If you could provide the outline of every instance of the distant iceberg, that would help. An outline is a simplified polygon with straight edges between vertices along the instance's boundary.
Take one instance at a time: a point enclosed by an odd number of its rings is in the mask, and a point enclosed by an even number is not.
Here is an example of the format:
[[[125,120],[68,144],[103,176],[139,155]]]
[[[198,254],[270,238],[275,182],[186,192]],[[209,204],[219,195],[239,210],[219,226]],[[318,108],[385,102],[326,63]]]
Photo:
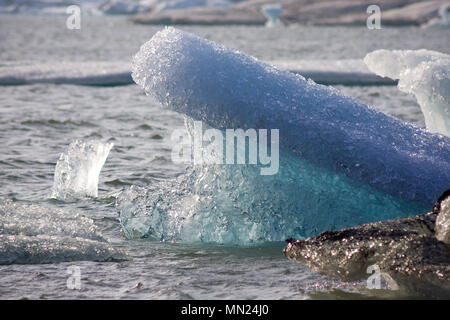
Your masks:
[[[261,10],[262,10],[263,14],[267,17],[266,27],[275,27],[282,26],[282,24],[279,20],[279,16],[282,12],[282,8],[280,5],[274,4],[268,4],[263,6]]]
[[[158,3],[158,0],[135,1],[115,0],[108,0],[101,3],[98,7],[100,11],[106,14],[113,15],[131,15],[148,11],[152,10],[154,6]]]
[[[104,143],[96,140],[88,141],[76,140],[69,145],[67,151],[61,155],[55,167],[54,182],[52,194],[52,198],[63,200],[69,200],[87,196],[94,197],[98,197],[98,184],[100,172],[113,145],[112,143]]]
[[[438,52],[423,49],[421,50],[378,50],[367,54],[364,60],[371,71],[381,76],[388,77],[394,79],[399,79],[398,88],[402,91],[407,93],[414,94],[420,106],[425,119],[426,126],[429,131],[439,133],[450,136],[450,55]]]
[[[41,63],[22,61],[24,62],[4,62],[0,63],[0,85],[17,85],[37,83],[71,84],[84,85],[124,85],[132,83],[129,63],[125,62],[108,62],[96,61],[74,62],[69,61],[63,62]]]
[[[162,240],[178,240],[192,242],[246,243],[283,240],[288,236],[303,237],[313,235],[325,230],[340,228],[362,223],[425,212],[450,184],[450,140],[446,137],[435,135],[374,110],[332,88],[316,84],[312,81],[260,62],[254,58],[174,28],[165,28],[144,44],[134,58],[132,70],[134,80],[166,107],[187,115],[187,129],[193,119],[220,130],[231,128],[260,128],[280,130],[280,167],[278,175],[261,176],[257,167],[249,165],[206,165],[194,166],[177,179],[143,189],[134,187],[122,193],[117,202],[124,233],[129,237],[152,237]]]
[[[190,8],[211,7],[228,7],[234,4],[230,1],[224,0],[169,0],[159,1],[159,3],[153,8],[154,12],[160,12],[168,10],[181,10]]]
[[[450,3],[446,3],[442,4],[438,11],[440,16],[439,18],[435,18],[427,22],[427,23],[421,26],[424,28],[450,28],[450,20],[448,16],[448,12],[450,9]]]
[[[67,15],[66,9],[71,5],[77,5],[81,7],[83,15],[95,15],[100,14],[96,7],[97,7],[99,0],[73,0],[69,1],[65,0],[0,0],[0,13],[5,14],[17,14],[48,15],[54,16],[55,15]]]

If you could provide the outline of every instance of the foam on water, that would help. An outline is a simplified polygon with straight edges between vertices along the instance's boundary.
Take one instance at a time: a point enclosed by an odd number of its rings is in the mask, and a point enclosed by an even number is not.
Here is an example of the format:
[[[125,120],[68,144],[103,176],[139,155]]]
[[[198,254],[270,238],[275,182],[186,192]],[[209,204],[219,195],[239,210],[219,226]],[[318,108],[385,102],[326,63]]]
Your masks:
[[[378,50],[367,54],[364,60],[370,70],[381,76],[389,77],[393,79],[399,79],[398,87],[401,91],[412,94],[415,96],[420,106],[425,119],[426,126],[428,130],[450,136],[450,55],[423,49],[421,50]]]
[[[86,260],[95,261],[116,261],[128,259],[123,251],[113,248],[102,236],[92,220],[70,210],[53,208],[37,204],[16,203],[8,199],[0,201],[0,264],[23,264],[54,263],[64,261]]]
[[[113,145],[112,143],[105,143],[93,140],[89,141],[75,140],[69,145],[68,149],[65,153],[61,154],[55,168],[53,191],[51,197],[60,200],[68,200],[87,196],[94,197],[98,197],[98,184],[100,172]]]
[[[334,229],[371,221],[415,214],[428,209],[450,182],[450,139],[435,135],[381,113],[329,87],[318,85],[311,81],[260,62],[244,54],[173,28],[166,28],[141,47],[134,59],[132,70],[134,80],[165,106],[221,130],[231,128],[280,129],[280,168],[278,174],[271,176],[260,176],[257,166],[206,165],[194,167],[175,181],[169,181],[141,190],[133,188],[119,196],[118,207],[125,234],[129,237],[153,236],[160,239],[231,243],[241,243],[284,240],[287,236],[304,237],[329,229]]]

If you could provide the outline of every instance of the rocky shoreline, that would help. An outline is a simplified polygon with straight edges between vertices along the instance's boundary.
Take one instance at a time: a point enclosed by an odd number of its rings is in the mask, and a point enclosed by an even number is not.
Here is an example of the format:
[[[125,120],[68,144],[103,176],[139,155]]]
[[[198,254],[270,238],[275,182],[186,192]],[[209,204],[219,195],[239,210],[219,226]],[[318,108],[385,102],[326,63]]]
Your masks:
[[[352,281],[368,279],[376,268],[386,284],[385,288],[403,291],[408,294],[412,294],[429,298],[450,299],[450,190],[447,190],[439,200],[431,212],[412,217],[383,221],[361,225],[336,231],[326,231],[317,236],[303,240],[287,239],[288,244],[284,250],[285,256],[289,259],[305,265],[314,271],[346,281]]]

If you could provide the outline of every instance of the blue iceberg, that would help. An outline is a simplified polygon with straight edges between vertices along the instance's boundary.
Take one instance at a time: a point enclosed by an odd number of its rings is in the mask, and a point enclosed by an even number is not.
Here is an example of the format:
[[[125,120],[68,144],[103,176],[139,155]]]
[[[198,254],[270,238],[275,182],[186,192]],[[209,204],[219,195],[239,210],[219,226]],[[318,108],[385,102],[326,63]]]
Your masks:
[[[263,63],[254,58],[174,28],[165,28],[144,44],[134,58],[132,69],[133,79],[164,106],[186,115],[189,130],[194,119],[219,130],[261,128],[269,130],[279,128],[279,172],[274,175],[261,175],[258,165],[230,165],[222,164],[194,165],[183,175],[174,180],[143,188],[133,187],[123,192],[118,198],[117,204],[124,233],[128,238],[147,237],[163,240],[244,244],[256,242],[283,240],[288,237],[302,238],[330,229],[335,229],[367,222],[411,215],[426,211],[450,184],[450,138],[433,134],[379,112],[333,89]]]

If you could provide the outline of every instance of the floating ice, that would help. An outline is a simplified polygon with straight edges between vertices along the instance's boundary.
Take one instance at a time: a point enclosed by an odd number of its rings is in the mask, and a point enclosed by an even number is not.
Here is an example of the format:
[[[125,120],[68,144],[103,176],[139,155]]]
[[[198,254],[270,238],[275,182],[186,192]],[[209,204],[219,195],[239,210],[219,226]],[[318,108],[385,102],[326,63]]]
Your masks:
[[[55,170],[52,198],[63,200],[67,200],[87,196],[94,197],[98,197],[98,183],[100,172],[113,145],[112,143],[105,143],[98,141],[86,141],[76,140],[69,145],[67,152],[62,154],[57,162]]]
[[[395,79],[399,79],[398,88],[402,91],[407,93],[414,94],[420,106],[425,119],[427,129],[432,132],[437,132],[445,135],[450,136],[450,55],[423,49],[421,50],[378,50],[367,54],[364,60],[370,70],[381,76],[385,76]]]
[[[173,28],[165,28],[142,47],[133,60],[133,79],[165,106],[218,129],[280,129],[280,168],[278,174],[271,176],[260,176],[258,166],[244,165],[213,165],[195,166],[175,181],[169,181],[144,189],[134,187],[124,192],[119,198],[117,204],[125,234],[129,237],[153,237],[163,240],[195,241],[229,243],[242,243],[283,240],[287,237],[306,237],[328,229],[336,229],[361,223],[415,214],[427,210],[450,183],[450,139],[435,135],[376,111],[334,89],[316,84],[312,81],[263,63],[246,55]]]
[[[313,80],[317,83],[331,85],[339,84],[348,85],[395,85],[398,83],[394,80],[389,78],[379,76],[369,70],[362,59],[344,59],[342,60],[276,60],[267,62],[282,70],[287,70]]]
[[[267,20],[266,24],[264,24],[268,27],[274,27],[281,26],[282,24],[279,20],[279,16],[282,12],[282,9],[280,5],[274,4],[270,4],[262,6],[262,11],[265,16],[266,16]]]
[[[180,10],[193,8],[210,7],[228,7],[233,5],[233,3],[225,0],[168,0],[164,0],[159,2],[159,4],[154,7],[152,13],[155,13],[170,10]]]
[[[440,17],[431,20],[422,26],[422,27],[427,28],[450,28],[450,20],[448,16],[448,12],[450,9],[450,4],[448,3],[443,3],[439,9],[439,13]]]
[[[91,219],[82,216],[72,211],[48,207],[36,204],[26,204],[16,203],[10,200],[2,200],[0,204],[0,264],[52,263],[66,261],[86,260],[97,261],[117,261],[126,259],[126,254],[120,250],[114,248],[104,239]]]
[[[102,12],[106,14],[117,15],[130,15],[139,13],[149,11],[159,2],[155,0],[141,1],[131,1],[111,0],[107,0],[99,5],[98,9],[102,11]]]
[[[104,62],[100,61],[80,62],[60,62],[44,63],[28,62],[4,62],[0,63],[0,85],[16,85],[36,83],[76,84],[79,85],[123,85],[132,83],[129,63],[123,62]]]

